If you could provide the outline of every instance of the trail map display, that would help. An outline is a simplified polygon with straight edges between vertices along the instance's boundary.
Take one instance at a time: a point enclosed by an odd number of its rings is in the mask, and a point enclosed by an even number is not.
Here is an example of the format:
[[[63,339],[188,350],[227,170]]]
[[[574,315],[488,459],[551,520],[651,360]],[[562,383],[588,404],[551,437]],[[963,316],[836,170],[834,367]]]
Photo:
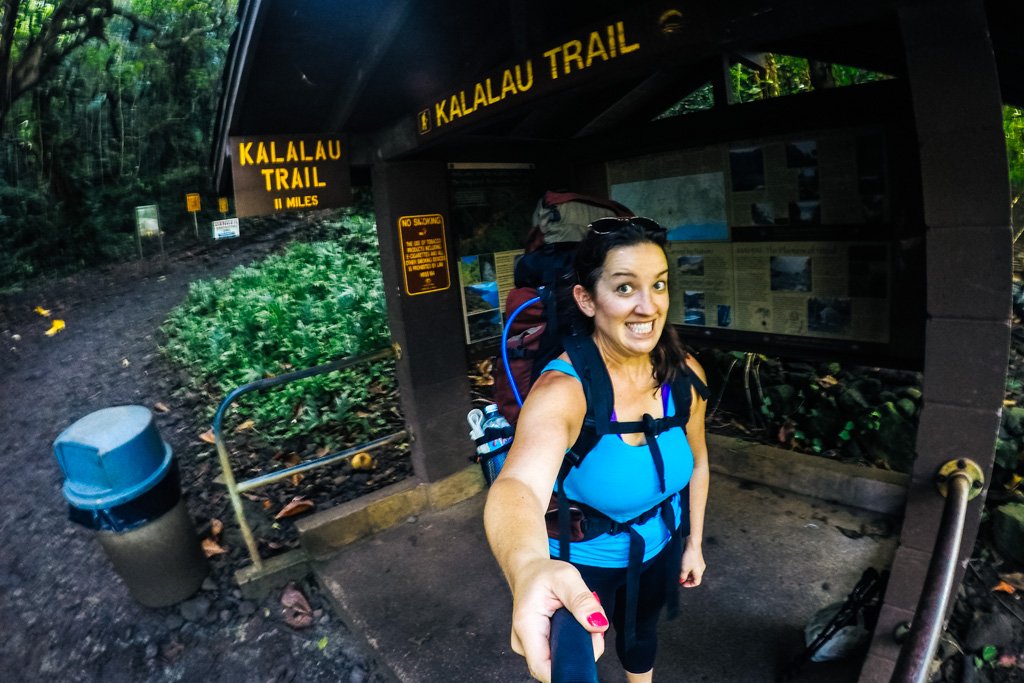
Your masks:
[[[757,332],[885,343],[889,341],[889,251],[886,243],[795,242],[721,243],[717,242],[669,242],[668,249],[670,264],[670,323]]]
[[[798,135],[729,142],[614,161],[607,164],[610,195],[639,214],[653,218],[667,228],[671,299],[670,322],[684,326],[857,342],[888,343],[891,336],[894,244],[879,240],[850,241],[851,228],[865,233],[866,226],[884,225],[890,213],[884,136],[880,130],[867,127],[802,132]]]

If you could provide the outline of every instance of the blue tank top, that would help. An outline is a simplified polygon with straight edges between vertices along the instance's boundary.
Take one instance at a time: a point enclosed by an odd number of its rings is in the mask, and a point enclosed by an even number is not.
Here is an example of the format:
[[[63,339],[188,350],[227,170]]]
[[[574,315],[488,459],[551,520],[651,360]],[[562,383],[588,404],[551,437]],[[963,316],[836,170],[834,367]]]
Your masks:
[[[640,515],[662,501],[666,495],[661,492],[651,452],[647,444],[635,446],[625,443],[619,435],[604,435],[586,456],[580,466],[572,468],[564,483],[565,493],[570,500],[578,501],[599,510],[616,521],[626,521]],[[628,565],[629,533],[605,534],[588,541],[570,543],[570,561],[577,564],[602,567],[624,567]],[[687,485],[691,477],[694,464],[693,455],[683,429],[675,426],[656,437],[665,462],[666,493],[677,492]],[[659,515],[633,527],[645,540],[644,562],[651,559],[666,546],[670,539],[672,530],[667,528]],[[569,362],[555,358],[542,371],[558,371],[579,379],[578,374]],[[549,554],[558,557],[559,544],[556,539],[549,539]],[[679,495],[674,495],[672,505],[676,520],[680,518]],[[675,407],[669,394],[666,406],[666,416],[674,415]]]

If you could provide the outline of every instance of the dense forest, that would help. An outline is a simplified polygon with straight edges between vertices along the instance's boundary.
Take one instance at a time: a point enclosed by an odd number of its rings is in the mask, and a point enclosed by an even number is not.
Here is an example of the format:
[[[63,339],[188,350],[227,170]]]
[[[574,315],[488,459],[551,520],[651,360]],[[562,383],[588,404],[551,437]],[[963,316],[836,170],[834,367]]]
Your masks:
[[[34,275],[56,273],[106,261],[126,259],[136,255],[134,206],[159,205],[161,227],[171,239],[193,234],[183,195],[190,192],[209,192],[210,145],[221,77],[237,9],[237,0],[1,0],[0,5],[0,71],[7,87],[0,89],[0,292]],[[760,70],[737,64],[730,73],[734,99],[741,102],[848,85],[887,76],[845,67],[769,53]],[[1004,119],[1009,154],[1016,236],[1024,227],[1024,112],[1007,106]],[[686,96],[664,115],[674,115],[710,107],[712,97],[710,84]],[[208,200],[199,218],[215,218]]]
[[[134,206],[158,204],[162,228],[170,233],[192,226],[185,207],[184,193],[209,191],[210,138],[218,100],[220,79],[238,4],[232,0],[6,0],[0,3],[0,73],[8,87],[0,90],[0,289],[37,274],[55,272],[134,255]]]

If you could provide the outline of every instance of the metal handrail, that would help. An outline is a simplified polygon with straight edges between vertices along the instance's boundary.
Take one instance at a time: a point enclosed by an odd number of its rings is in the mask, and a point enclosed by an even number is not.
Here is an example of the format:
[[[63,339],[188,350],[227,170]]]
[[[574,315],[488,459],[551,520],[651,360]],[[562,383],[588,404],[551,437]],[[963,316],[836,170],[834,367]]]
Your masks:
[[[891,679],[891,683],[925,683],[929,665],[935,653],[954,585],[955,570],[958,562],[968,502],[982,491],[983,476],[979,467],[971,461],[962,459],[946,463],[940,470],[938,479],[939,487],[946,499],[935,545],[913,621],[902,647]]]
[[[236,481],[222,433],[223,418],[228,408],[236,399],[245,394],[344,369],[360,364],[391,358],[400,358],[401,350],[397,343],[379,350],[330,362],[322,365],[255,381],[232,390],[222,401],[214,416],[212,430],[224,480],[236,519],[254,567],[259,572],[263,566],[252,530],[245,517],[240,493],[284,479],[295,474],[338,462],[360,452],[371,451],[404,438],[408,435],[405,430],[332,454],[290,467],[242,481]]]

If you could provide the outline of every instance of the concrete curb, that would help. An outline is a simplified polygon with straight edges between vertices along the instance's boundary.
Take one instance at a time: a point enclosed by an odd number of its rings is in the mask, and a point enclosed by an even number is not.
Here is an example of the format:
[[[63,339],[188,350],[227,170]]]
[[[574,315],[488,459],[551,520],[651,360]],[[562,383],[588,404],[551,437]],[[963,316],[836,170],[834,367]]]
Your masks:
[[[737,438],[707,434],[711,470],[741,479],[848,506],[899,517],[903,516],[909,475],[875,468],[840,463],[818,456],[807,455]]]
[[[309,516],[296,522],[302,548],[311,560],[325,559],[342,547],[394,526],[413,516],[429,511],[443,510],[471,497],[483,490],[484,482],[479,465],[472,465],[438,482],[424,483],[411,478],[341,505]]]

